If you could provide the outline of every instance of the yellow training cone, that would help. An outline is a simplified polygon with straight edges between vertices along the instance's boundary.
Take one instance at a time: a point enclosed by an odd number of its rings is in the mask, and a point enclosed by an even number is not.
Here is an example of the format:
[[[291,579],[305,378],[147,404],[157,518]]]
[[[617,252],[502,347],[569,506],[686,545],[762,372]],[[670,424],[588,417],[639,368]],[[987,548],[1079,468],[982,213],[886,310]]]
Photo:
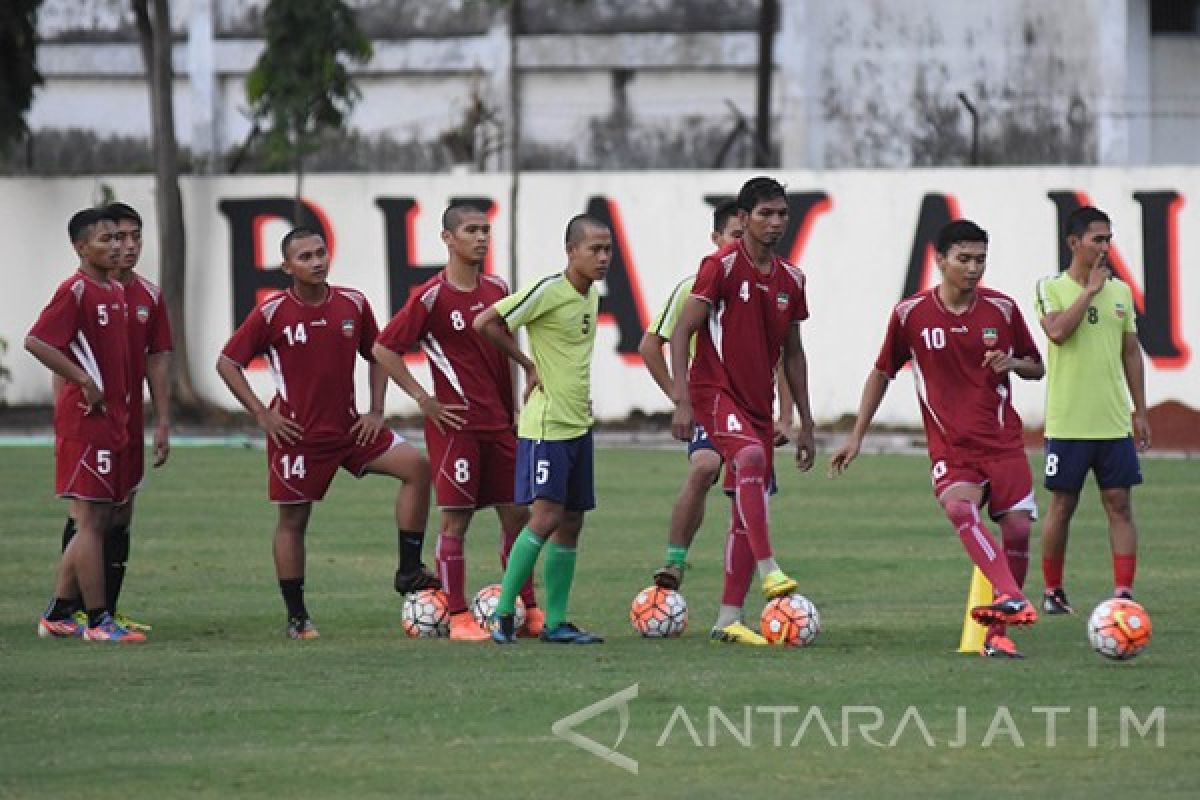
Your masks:
[[[986,627],[974,621],[970,615],[971,608],[976,606],[990,604],[993,600],[993,589],[990,583],[979,568],[975,567],[972,574],[965,610],[961,637],[958,652],[977,654],[981,651],[984,642]]]

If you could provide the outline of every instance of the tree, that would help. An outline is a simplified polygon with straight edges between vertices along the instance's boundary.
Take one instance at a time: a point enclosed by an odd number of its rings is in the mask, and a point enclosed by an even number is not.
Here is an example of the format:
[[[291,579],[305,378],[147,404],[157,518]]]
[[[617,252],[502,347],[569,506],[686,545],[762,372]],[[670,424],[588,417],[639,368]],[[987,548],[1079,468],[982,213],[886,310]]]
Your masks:
[[[264,15],[265,49],[247,77],[246,92],[255,121],[266,128],[265,143],[269,165],[292,167],[296,175],[296,221],[301,220],[301,199],[305,157],[315,151],[320,133],[342,128],[346,116],[361,96],[348,70],[347,62],[366,63],[372,55],[372,45],[359,28],[353,13],[343,0],[270,0]]]
[[[174,81],[169,0],[132,0],[143,59],[148,78],[151,106],[155,171],[155,191],[160,259],[160,279],[166,308],[175,332],[174,351],[172,362],[172,396],[176,407],[186,411],[197,412],[207,408],[196,392],[191,377],[185,309],[186,243],[179,178],[178,147],[175,131],[172,88]]]
[[[34,89],[44,81],[36,66],[37,30],[37,16],[42,0],[5,0],[0,6],[0,155],[5,155],[16,142],[24,138],[29,132],[24,118],[32,104]]]

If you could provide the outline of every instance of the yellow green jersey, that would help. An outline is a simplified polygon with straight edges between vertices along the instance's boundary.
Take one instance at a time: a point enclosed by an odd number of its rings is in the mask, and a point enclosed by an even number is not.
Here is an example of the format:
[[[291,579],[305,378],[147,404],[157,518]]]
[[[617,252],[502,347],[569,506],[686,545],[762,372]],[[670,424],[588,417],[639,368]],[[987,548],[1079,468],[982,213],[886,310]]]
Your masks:
[[[1050,438],[1073,439],[1118,439],[1131,435],[1131,406],[1122,356],[1125,333],[1136,333],[1136,312],[1130,288],[1120,280],[1110,279],[1093,298],[1078,327],[1063,344],[1048,343],[1045,435]],[[1050,313],[1062,312],[1074,303],[1085,289],[1065,271],[1056,276],[1043,278],[1037,283],[1035,303],[1039,319]]]
[[[653,321],[649,332],[668,342],[690,295],[696,279],[696,275],[690,275],[682,280],[674,287],[665,303]],[[695,349],[695,335],[689,345],[689,352],[694,355]]]
[[[563,273],[546,277],[530,287],[503,298],[494,306],[514,335],[519,327],[526,327],[531,355],[537,369],[541,384],[530,396],[520,415],[518,435],[525,439],[558,441],[576,438],[585,434],[594,425],[591,410],[590,377],[600,296],[594,285],[581,295]]]

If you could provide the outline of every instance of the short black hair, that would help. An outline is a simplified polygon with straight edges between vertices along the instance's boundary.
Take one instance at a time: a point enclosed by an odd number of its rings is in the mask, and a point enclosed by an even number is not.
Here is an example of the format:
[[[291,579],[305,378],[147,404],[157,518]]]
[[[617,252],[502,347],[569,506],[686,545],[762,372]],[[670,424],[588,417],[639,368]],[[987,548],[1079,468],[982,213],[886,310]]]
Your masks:
[[[1069,214],[1066,221],[1066,236],[1072,236],[1083,237],[1093,222],[1101,222],[1111,226],[1111,220],[1106,213],[1092,206],[1081,206]]]
[[[955,243],[972,242],[988,243],[988,233],[971,220],[960,219],[949,222],[939,230],[935,243],[936,251],[944,257]]]
[[[717,205],[713,212],[713,233],[722,234],[729,219],[736,214],[738,210],[738,206],[736,200],[727,200]]]
[[[311,228],[301,226],[291,229],[283,238],[281,242],[281,252],[284,259],[286,260],[288,253],[288,248],[292,242],[298,239],[314,236],[322,237],[324,240],[323,234]]]
[[[586,231],[588,227],[608,231],[608,225],[596,217],[588,214],[580,214],[571,218],[566,226],[565,237],[565,244],[569,246],[582,240],[586,235]]]
[[[139,228],[143,228],[143,222],[139,213],[132,207],[127,204],[120,202],[112,202],[104,210],[117,222],[127,220],[136,223]]]
[[[105,221],[115,222],[114,217],[105,209],[89,208],[78,211],[70,218],[67,228],[70,240],[74,244],[78,244],[90,238],[94,226],[100,222]]]
[[[758,176],[747,181],[741,188],[737,196],[736,205],[739,210],[752,212],[759,203],[782,197],[786,199],[786,191],[782,184],[772,178],[765,176]]]
[[[442,216],[441,222],[443,231],[453,232],[462,222],[463,218],[470,214],[487,214],[484,210],[472,204],[466,203],[457,203],[446,208]]]

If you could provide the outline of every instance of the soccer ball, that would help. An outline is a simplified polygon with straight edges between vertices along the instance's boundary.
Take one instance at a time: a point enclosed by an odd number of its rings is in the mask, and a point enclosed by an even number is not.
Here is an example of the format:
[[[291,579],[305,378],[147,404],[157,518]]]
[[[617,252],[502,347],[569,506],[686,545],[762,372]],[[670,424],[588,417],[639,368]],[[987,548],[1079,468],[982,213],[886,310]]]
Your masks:
[[[449,623],[448,600],[444,591],[437,589],[425,589],[406,595],[402,612],[402,623],[405,633],[411,638],[424,638],[445,637],[449,635]]]
[[[773,599],[764,606],[761,618],[761,633],[770,643],[802,647],[810,644],[815,640],[821,629],[819,612],[809,599],[799,594],[793,594]]]
[[[470,609],[474,618],[482,628],[487,629],[489,620],[495,612],[502,590],[501,584],[493,584],[484,587],[477,592],[470,604]],[[526,610],[522,600],[518,595],[515,605],[515,628],[520,629],[524,624],[526,617]]]
[[[1152,633],[1151,620],[1142,606],[1131,600],[1120,598],[1112,598],[1100,603],[1092,612],[1086,625],[1089,642],[1095,651],[1105,657],[1114,660],[1127,660],[1137,655],[1149,644]]]
[[[631,605],[630,620],[635,630],[645,638],[674,638],[680,636],[686,628],[688,619],[688,606],[682,594],[673,590],[653,586],[642,590],[636,595]]]

